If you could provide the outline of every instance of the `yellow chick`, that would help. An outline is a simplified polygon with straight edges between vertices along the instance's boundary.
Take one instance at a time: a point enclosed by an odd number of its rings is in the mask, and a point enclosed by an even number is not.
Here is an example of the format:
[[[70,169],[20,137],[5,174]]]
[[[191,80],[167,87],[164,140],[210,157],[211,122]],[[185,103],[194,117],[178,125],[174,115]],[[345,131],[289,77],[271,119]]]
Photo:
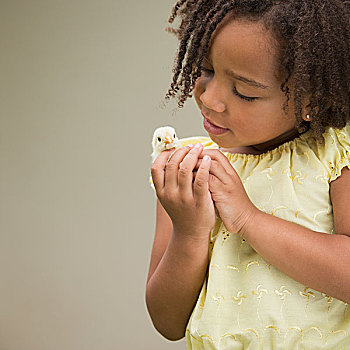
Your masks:
[[[166,126],[158,128],[154,131],[152,142],[152,145],[153,151],[151,155],[152,159],[152,163],[153,163],[160,153],[166,150],[173,148],[177,148],[181,147],[181,144],[177,137],[176,133],[174,128],[170,126]]]

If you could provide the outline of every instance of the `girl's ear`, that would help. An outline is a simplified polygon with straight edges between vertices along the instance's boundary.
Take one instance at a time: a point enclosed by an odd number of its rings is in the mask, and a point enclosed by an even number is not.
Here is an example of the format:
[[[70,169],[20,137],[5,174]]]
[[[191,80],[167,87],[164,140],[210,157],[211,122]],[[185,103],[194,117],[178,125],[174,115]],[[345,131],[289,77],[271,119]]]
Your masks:
[[[305,115],[304,113],[302,117],[304,121],[309,122],[313,119],[311,118],[310,114],[306,113]]]
[[[310,122],[312,119],[310,115],[310,109],[311,111],[310,105],[311,107],[310,100],[311,95],[308,95],[306,99],[305,98],[304,106],[302,112],[302,119],[307,122]]]

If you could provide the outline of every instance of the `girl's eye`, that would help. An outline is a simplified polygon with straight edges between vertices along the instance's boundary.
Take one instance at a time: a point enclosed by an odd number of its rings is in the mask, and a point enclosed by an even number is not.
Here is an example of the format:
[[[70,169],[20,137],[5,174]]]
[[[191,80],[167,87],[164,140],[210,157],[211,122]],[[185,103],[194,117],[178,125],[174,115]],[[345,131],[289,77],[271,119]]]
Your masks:
[[[251,102],[252,102],[258,99],[258,97],[251,97],[245,96],[241,94],[237,91],[236,87],[234,87],[233,90],[234,94],[240,98],[246,101]],[[201,68],[201,72],[203,72],[207,75],[213,75],[215,70],[207,68],[202,66]]]
[[[161,138],[159,136],[158,138],[158,142],[161,142]]]
[[[256,100],[257,99],[259,98],[257,97],[250,97],[242,95],[237,91],[236,87],[234,87],[233,90],[234,94],[238,96],[240,98],[249,102],[252,102]]]
[[[174,134],[174,138],[176,138],[176,134]]]

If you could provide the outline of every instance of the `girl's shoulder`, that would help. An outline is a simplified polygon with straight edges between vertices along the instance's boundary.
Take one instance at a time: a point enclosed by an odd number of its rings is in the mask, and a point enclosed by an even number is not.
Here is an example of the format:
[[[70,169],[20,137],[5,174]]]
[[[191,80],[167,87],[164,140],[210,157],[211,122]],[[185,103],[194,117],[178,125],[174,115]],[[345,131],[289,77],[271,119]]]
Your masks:
[[[348,123],[344,128],[340,128],[340,129],[332,127],[327,127],[325,132],[323,135],[324,139],[326,143],[326,147],[331,145],[335,145],[337,147],[348,147],[350,143],[350,124]]]
[[[343,128],[339,129],[332,127],[327,127],[323,135],[324,142],[313,141],[311,140],[306,140],[311,148],[319,159],[321,161],[328,171],[328,180],[332,181],[339,177],[341,174],[342,169],[346,166],[350,169],[350,124],[348,124]]]

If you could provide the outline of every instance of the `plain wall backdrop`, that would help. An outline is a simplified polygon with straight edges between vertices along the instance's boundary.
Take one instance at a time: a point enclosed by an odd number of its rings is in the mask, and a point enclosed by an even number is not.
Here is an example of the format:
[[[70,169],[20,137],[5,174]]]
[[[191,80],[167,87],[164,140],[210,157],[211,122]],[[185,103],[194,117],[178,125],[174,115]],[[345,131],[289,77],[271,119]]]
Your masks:
[[[150,171],[151,137],[156,126],[174,125],[180,137],[205,135],[200,114],[193,101],[188,101],[183,109],[173,116],[174,102],[162,108],[162,102],[171,80],[171,72],[177,48],[176,38],[164,31],[175,0],[0,0],[0,312],[0,350],[107,350],[117,349],[148,350],[185,349],[184,341],[170,343],[155,331],[146,310],[144,294],[146,279],[154,234],[156,197],[148,182]]]

